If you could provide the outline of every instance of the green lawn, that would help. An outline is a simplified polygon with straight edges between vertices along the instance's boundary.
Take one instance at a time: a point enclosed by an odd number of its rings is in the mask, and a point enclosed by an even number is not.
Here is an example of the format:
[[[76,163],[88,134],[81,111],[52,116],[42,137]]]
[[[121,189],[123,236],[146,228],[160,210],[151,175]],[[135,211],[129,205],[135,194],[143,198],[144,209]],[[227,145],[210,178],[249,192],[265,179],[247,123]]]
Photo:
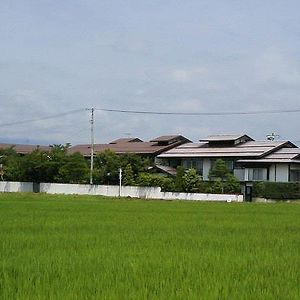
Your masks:
[[[0,299],[300,299],[300,205],[296,203],[259,204],[239,203],[217,203],[171,202],[134,200],[81,196],[65,196],[34,194],[0,194]]]

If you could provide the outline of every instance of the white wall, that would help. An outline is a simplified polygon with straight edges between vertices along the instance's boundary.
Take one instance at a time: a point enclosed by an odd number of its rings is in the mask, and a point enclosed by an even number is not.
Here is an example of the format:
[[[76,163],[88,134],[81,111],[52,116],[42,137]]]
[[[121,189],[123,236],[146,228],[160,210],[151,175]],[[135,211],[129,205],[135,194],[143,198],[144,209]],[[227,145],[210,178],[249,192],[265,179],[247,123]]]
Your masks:
[[[243,195],[206,194],[196,193],[183,193],[165,192],[161,192],[161,187],[143,187],[127,186],[123,186],[121,190],[121,196],[126,197],[140,198],[153,199],[162,199],[167,200],[176,199],[180,200],[211,201],[232,201],[243,202]],[[92,195],[115,196],[115,197],[119,196],[119,186],[92,185],[94,186],[87,185],[71,184],[63,184],[41,183],[40,187],[40,191],[51,194],[83,194]]]
[[[121,196],[125,197],[170,200],[183,200],[206,201],[224,201],[243,202],[243,195],[212,194],[192,193],[161,192],[161,187],[146,187],[126,186],[121,187]],[[98,195],[118,197],[120,192],[119,190],[119,186],[97,185],[64,184],[46,183],[40,183],[40,192],[51,194],[68,194],[91,195]],[[21,182],[0,182],[0,192],[33,192],[33,183]]]
[[[10,182],[0,181],[0,192],[33,192],[33,183],[27,182]]]

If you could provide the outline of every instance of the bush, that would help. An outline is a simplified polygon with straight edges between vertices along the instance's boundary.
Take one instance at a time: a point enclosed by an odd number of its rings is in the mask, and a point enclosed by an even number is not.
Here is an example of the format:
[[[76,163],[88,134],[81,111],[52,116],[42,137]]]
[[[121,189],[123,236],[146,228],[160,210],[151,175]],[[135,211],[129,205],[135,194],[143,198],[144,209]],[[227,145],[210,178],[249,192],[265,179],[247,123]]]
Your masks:
[[[140,173],[138,176],[136,181],[138,186],[157,187],[161,187],[162,191],[174,191],[175,189],[175,184],[174,179],[166,176],[156,175],[157,174],[144,173]]]
[[[269,199],[300,199],[300,182],[287,183],[269,182],[257,182],[259,183],[254,183],[253,188],[253,196],[256,197],[261,197]]]
[[[202,178],[198,175],[196,170],[194,169],[191,169],[187,170],[182,178],[183,180],[183,187],[185,192],[198,192],[199,190],[199,186],[201,179]]]

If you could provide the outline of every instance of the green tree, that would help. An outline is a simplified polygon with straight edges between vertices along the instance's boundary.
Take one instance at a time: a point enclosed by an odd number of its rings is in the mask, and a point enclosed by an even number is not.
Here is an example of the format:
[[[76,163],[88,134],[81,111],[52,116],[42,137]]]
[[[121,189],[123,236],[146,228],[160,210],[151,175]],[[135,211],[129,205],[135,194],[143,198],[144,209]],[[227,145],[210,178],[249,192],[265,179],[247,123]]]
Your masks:
[[[0,163],[2,166],[2,179],[8,181],[22,181],[23,179],[24,173],[23,171],[21,162],[22,158],[19,154],[17,154],[13,147],[8,147],[10,148],[0,149]]]
[[[177,173],[176,171],[175,186],[176,191],[181,192],[184,190],[184,182],[183,178],[185,174],[185,170],[182,166],[178,166],[176,169]]]
[[[28,154],[23,157],[22,158],[21,167],[24,173],[23,176],[23,180],[25,181],[38,182],[52,182],[53,180],[53,172],[51,166],[52,164],[49,153],[48,151],[41,151],[37,149],[29,154]]]
[[[86,161],[83,156],[79,153],[77,152],[78,153],[71,154],[66,156],[64,164],[59,168],[57,176],[55,178],[56,181],[66,183],[86,183],[88,179],[89,169]]]
[[[214,164],[209,173],[209,178],[210,180],[221,179],[221,181],[224,181],[230,173],[230,172],[226,166],[225,161],[221,159],[217,159]]]
[[[241,191],[241,186],[239,180],[232,174],[228,174],[227,179],[224,186],[224,192],[227,193],[240,193]]]
[[[94,173],[95,177],[94,178],[96,183],[109,184],[118,184],[119,180],[119,169],[121,165],[120,156],[119,156],[114,152],[109,149],[96,155],[94,162],[95,171]]]
[[[133,171],[131,165],[132,164],[127,164],[126,168],[124,169],[123,176],[123,184],[126,185],[134,185],[135,181],[134,180]]]
[[[225,161],[221,159],[217,159],[209,173],[209,179],[216,182],[215,183],[212,187],[214,193],[215,192],[219,192],[223,193],[226,192],[231,193],[235,193],[240,191],[240,184],[238,180],[229,170],[226,166]]]
[[[183,177],[183,183],[184,191],[187,192],[197,192],[201,181],[201,177],[198,175],[196,170],[194,169],[190,169],[186,171],[184,176]]]
[[[120,155],[120,166],[124,171],[128,164],[132,165],[131,166],[134,178],[136,178],[139,173],[147,171],[148,168],[151,164],[148,158],[144,158],[136,154],[132,153],[125,153],[127,154]]]

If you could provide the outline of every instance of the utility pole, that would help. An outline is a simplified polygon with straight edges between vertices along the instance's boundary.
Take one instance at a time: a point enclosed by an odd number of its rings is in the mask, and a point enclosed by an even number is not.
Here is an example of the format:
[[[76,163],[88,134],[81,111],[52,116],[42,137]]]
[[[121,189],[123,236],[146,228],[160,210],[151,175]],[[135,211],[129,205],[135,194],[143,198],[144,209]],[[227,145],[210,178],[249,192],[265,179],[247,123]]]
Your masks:
[[[91,113],[91,117],[90,122],[91,126],[90,131],[91,137],[90,154],[90,185],[94,184],[93,183],[93,176],[94,158],[94,111],[95,109],[93,108],[91,108],[86,110],[89,110]]]

